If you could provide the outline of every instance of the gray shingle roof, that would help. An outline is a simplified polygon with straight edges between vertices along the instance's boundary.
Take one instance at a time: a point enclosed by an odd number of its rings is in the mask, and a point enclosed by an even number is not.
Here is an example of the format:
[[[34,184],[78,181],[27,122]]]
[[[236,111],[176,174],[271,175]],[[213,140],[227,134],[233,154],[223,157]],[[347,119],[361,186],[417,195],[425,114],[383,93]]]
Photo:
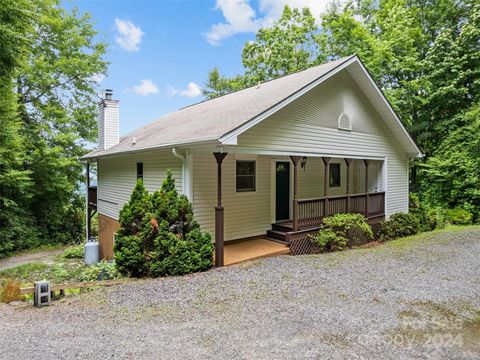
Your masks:
[[[96,150],[86,155],[83,159],[160,147],[219,140],[219,138],[266,111],[291,95],[295,93],[335,68],[353,57],[347,57],[311,68],[248,88],[216,98],[198,103],[167,114],[157,120],[122,137],[120,143],[105,150]],[[136,141],[136,145],[132,145],[133,137]]]

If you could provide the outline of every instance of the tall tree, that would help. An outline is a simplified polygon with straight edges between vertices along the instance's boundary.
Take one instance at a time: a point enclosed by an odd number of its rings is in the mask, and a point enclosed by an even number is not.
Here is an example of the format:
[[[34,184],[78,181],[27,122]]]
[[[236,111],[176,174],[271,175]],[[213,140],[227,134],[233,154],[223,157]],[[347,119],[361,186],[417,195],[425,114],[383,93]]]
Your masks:
[[[29,172],[23,168],[24,159],[23,139],[19,131],[20,125],[17,113],[17,98],[15,92],[15,84],[14,80],[27,57],[28,51],[31,41],[28,35],[32,30],[32,7],[30,2],[26,0],[4,0],[0,9],[0,256],[14,249],[20,241],[26,243],[35,235],[25,226],[31,219],[28,210],[25,209],[27,193],[30,188]]]
[[[17,79],[18,100],[28,164],[34,186],[32,192],[31,209],[44,236],[54,241],[65,242],[81,235],[82,213],[82,199],[79,193],[79,185],[82,180],[82,166],[78,158],[85,153],[86,142],[95,140],[95,92],[93,76],[105,72],[107,63],[102,58],[106,48],[105,44],[94,39],[96,32],[87,14],[79,14],[77,10],[69,12],[62,8],[59,0],[34,0],[34,8],[36,20],[33,45],[30,50],[28,60]]]

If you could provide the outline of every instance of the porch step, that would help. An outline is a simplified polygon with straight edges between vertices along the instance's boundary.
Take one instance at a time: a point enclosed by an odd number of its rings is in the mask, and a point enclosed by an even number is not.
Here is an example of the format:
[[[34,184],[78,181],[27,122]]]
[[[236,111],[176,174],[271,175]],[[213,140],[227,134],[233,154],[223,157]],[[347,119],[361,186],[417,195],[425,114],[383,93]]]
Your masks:
[[[293,230],[293,227],[291,222],[282,222],[280,223],[276,223],[272,224],[272,230],[283,232],[289,232]]]
[[[272,239],[272,240],[281,242],[285,244],[289,244],[288,240],[287,239],[287,233],[283,231],[275,230],[272,229],[267,231],[267,238]]]

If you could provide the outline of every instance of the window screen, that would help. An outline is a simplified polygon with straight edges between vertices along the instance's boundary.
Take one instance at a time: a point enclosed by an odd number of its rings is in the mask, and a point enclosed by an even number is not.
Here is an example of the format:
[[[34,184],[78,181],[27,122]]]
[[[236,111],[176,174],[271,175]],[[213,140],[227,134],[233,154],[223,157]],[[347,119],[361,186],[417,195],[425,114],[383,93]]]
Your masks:
[[[255,191],[256,161],[236,161],[236,191],[238,192]]]
[[[144,180],[143,179],[143,162],[138,162],[136,165],[137,180],[140,179]]]
[[[341,182],[340,173],[340,164],[336,163],[332,164],[330,164],[329,185],[331,187],[340,187]]]

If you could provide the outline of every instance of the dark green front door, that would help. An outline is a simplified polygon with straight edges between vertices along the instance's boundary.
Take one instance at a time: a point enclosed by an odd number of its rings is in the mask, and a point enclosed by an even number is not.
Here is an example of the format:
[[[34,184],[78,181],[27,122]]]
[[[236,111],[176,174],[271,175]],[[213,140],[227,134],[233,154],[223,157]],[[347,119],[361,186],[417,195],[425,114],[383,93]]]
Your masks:
[[[276,221],[289,219],[289,211],[290,183],[290,162],[277,162],[276,165]]]

